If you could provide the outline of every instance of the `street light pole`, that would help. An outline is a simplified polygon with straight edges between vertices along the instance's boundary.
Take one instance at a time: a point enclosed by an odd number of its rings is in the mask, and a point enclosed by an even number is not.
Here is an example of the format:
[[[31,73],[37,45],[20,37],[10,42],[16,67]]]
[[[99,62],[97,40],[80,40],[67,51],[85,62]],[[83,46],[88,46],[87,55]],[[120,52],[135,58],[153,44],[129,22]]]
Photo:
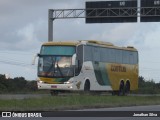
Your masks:
[[[53,20],[53,14],[54,10],[53,9],[49,9],[48,12],[48,42],[52,42],[53,40],[53,22],[54,18]]]

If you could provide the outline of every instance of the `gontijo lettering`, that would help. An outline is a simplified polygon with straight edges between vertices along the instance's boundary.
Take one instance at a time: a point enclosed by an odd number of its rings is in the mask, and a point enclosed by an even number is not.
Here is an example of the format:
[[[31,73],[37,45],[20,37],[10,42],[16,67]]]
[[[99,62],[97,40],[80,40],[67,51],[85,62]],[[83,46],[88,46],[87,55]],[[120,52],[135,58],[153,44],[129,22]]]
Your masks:
[[[115,65],[111,65],[111,71],[116,72],[126,72],[127,70],[125,66],[117,65],[119,66]]]

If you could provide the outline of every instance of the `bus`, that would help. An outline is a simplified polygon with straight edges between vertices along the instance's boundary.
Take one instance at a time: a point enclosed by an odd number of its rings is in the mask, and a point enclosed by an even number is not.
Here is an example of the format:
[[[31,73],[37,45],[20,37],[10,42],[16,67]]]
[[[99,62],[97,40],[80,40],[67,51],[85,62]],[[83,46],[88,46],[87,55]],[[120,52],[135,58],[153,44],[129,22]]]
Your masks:
[[[112,92],[113,94],[124,95],[128,93],[133,90],[138,90],[138,50],[131,46],[126,47],[122,47],[116,46],[111,43],[107,42],[92,40],[83,40],[75,42],[47,42],[42,44],[40,52],[38,55],[39,58],[38,63],[38,79],[37,83],[38,89],[46,89],[51,91],[51,95],[58,95],[59,92],[75,91],[94,92]]]

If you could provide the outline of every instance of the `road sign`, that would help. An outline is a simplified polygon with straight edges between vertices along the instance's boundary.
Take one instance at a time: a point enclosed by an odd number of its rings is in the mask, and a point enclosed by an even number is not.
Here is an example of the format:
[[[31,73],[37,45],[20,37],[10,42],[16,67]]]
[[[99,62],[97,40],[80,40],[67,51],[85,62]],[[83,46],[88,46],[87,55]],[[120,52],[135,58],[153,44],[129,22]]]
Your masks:
[[[86,23],[112,23],[129,22],[137,22],[137,0],[134,0],[130,1],[98,1],[86,2]]]
[[[141,0],[141,14],[140,21],[143,22],[160,22],[160,0]]]

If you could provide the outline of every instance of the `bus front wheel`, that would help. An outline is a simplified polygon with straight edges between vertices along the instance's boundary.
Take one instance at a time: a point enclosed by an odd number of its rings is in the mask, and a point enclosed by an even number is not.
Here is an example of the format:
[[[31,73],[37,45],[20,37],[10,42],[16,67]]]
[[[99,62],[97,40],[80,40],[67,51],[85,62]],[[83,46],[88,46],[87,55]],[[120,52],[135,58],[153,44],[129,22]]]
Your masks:
[[[50,93],[52,96],[57,96],[58,95],[58,91],[54,90],[51,90]]]

